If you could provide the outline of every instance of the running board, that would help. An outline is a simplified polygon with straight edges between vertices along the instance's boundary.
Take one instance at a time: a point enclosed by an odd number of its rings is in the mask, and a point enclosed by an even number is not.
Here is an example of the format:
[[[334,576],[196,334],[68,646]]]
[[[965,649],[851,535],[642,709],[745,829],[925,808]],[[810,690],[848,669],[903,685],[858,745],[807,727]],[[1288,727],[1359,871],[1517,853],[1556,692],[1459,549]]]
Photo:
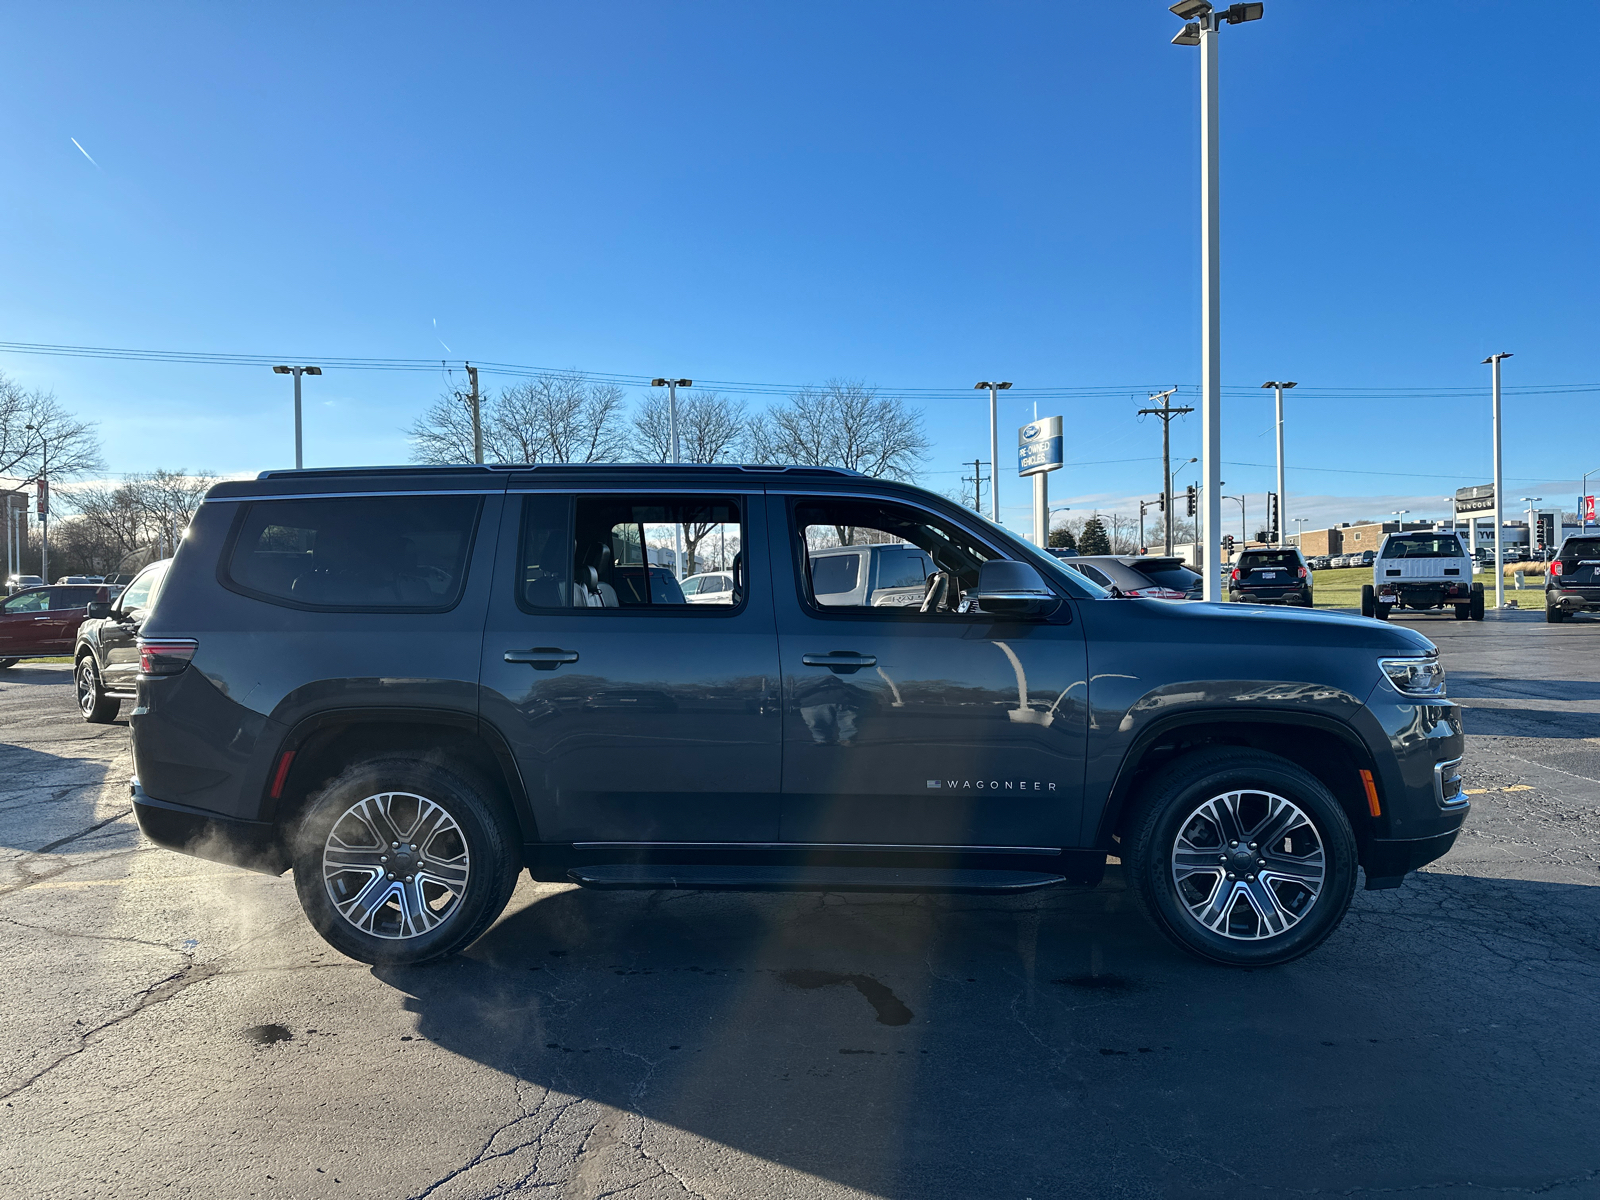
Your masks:
[[[597,864],[570,868],[568,878],[585,887],[615,890],[714,890],[747,892],[770,891],[801,891],[998,894],[1026,891],[1065,883],[1064,875],[1018,870],[887,868],[828,866],[735,866],[680,864]]]

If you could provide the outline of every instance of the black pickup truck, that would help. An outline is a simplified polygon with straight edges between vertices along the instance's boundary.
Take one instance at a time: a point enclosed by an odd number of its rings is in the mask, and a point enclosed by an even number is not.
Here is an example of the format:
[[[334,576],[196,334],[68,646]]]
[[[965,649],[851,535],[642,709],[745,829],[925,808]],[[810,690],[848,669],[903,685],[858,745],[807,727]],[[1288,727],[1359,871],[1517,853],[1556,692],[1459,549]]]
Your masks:
[[[1100,882],[1111,854],[1149,918],[1180,947],[1218,963],[1265,966],[1315,948],[1340,923],[1363,870],[1367,888],[1389,887],[1450,848],[1469,808],[1461,786],[1462,728],[1431,642],[1412,630],[1333,613],[1112,596],[1051,556],[935,494],[837,469],[661,466],[464,467],[275,472],[214,486],[182,543],[137,639],[133,803],[146,835],[172,849],[293,876],[306,915],[336,949],[368,963],[420,962],[461,950],[498,918],[519,873],[597,888],[1001,893]],[[916,546],[929,563],[919,604],[820,603],[813,576],[832,548],[862,545]],[[648,563],[732,575],[730,604],[690,605],[677,586],[629,586]]]

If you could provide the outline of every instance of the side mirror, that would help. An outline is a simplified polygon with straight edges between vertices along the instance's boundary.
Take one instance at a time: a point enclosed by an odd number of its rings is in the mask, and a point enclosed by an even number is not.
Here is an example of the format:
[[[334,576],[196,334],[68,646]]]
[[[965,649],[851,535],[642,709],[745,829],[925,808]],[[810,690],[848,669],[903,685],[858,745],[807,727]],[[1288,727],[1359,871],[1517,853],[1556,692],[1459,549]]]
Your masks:
[[[87,608],[87,619],[105,619],[111,616],[112,602],[96,600],[88,603]]]
[[[983,611],[997,615],[1016,616],[1042,615],[1053,610],[1059,602],[1036,568],[1029,563],[1007,560],[992,560],[981,565],[975,598]]]

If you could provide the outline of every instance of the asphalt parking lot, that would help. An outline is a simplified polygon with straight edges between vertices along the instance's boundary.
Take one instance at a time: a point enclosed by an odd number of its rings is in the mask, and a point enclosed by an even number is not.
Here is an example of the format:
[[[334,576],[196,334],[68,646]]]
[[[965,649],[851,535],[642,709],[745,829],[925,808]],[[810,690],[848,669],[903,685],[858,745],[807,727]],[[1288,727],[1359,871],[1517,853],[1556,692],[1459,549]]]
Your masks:
[[[1439,642],[1467,717],[1473,814],[1453,853],[1394,892],[1358,893],[1350,918],[1321,951],[1286,967],[1245,973],[1186,959],[1137,917],[1114,868],[1101,888],[995,899],[596,893],[523,881],[503,920],[462,958],[431,968],[377,971],[332,953],[302,919],[291,883],[167,853],[143,844],[129,812],[127,726],[86,727],[76,716],[67,666],[22,665],[0,676],[0,1078],[0,1195],[24,1197],[779,1197],[1344,1196],[1416,1191],[1433,1197],[1600,1193],[1600,620],[1545,625],[1542,612],[1506,613],[1472,624],[1429,615],[1402,618]]]

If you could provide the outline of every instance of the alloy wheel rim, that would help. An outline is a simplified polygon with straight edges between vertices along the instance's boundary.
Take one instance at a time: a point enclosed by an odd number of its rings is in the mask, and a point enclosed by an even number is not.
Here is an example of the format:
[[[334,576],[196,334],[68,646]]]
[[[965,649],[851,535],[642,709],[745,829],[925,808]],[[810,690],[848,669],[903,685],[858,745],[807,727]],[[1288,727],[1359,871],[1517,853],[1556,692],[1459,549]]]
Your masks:
[[[1257,789],[1243,789],[1217,795],[1196,806],[1180,826],[1171,850],[1171,875],[1178,900],[1190,919],[1209,932],[1234,940],[1257,941],[1282,935],[1298,925],[1314,908],[1324,886],[1327,869],[1326,854],[1320,832],[1302,809],[1283,796]]]
[[[335,912],[360,933],[391,940],[406,940],[430,933],[452,917],[460,907],[471,875],[467,842],[456,820],[440,805],[418,794],[395,791],[370,795],[349,806],[330,829],[322,854],[324,884]]]
[[[76,675],[76,690],[80,711],[86,714],[90,713],[95,706],[95,690],[92,663],[86,658],[80,662]]]

